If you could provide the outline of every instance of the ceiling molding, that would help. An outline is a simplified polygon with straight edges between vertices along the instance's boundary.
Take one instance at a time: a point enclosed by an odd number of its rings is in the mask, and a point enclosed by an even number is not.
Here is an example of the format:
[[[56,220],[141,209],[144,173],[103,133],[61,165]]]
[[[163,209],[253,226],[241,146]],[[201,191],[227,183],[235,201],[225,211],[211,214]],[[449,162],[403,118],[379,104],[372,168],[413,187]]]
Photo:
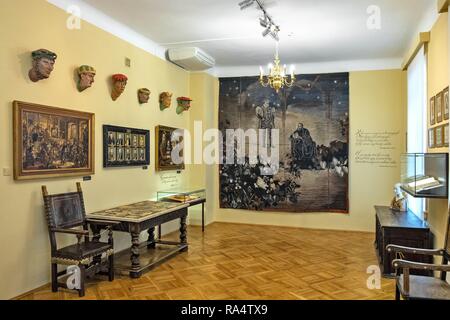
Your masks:
[[[439,14],[437,10],[438,0],[430,0],[430,4],[428,10],[424,11],[421,21],[418,21],[416,29],[411,31],[411,38],[409,44],[405,50],[403,54],[404,59],[404,63],[407,61],[411,54],[411,48],[415,48],[417,44],[417,38],[420,33],[425,32],[431,31],[432,28],[438,19],[439,18]]]
[[[399,69],[401,68],[402,58],[393,58],[391,59],[354,60],[344,61],[334,61],[310,63],[299,63],[295,64],[296,68],[296,73],[301,74],[331,73],[346,72],[369,71]],[[207,72],[217,77],[230,77],[253,76],[259,76],[259,68],[258,64],[253,66],[238,66],[216,67],[209,72]]]
[[[438,0],[438,12],[440,13],[444,13],[448,12],[449,2],[449,0]]]
[[[430,42],[430,32],[424,32],[420,33],[416,41],[416,44],[411,48],[402,65],[402,70],[407,70],[409,66],[414,59],[417,54],[422,47]]]
[[[49,3],[65,11],[69,16],[68,9],[74,6],[78,7],[81,14],[80,18],[85,21],[119,38],[135,46],[164,60],[166,60],[165,54],[166,49],[147,37],[137,32],[128,26],[114,19],[88,4],[81,0],[45,0]]]

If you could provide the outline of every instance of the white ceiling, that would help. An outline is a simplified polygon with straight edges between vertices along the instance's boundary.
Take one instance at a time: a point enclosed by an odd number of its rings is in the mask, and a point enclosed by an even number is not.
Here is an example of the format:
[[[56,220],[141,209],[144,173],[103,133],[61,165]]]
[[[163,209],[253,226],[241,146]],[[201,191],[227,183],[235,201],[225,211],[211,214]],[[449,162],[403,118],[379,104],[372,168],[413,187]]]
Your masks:
[[[402,58],[410,43],[412,35],[417,34],[418,25],[426,12],[436,9],[436,0],[266,0],[268,11],[276,23],[280,25],[280,53],[283,63],[313,63],[346,60],[395,59]],[[241,0],[83,0],[88,4],[166,48],[181,46],[197,46],[204,50],[215,58],[219,67],[258,65],[266,64],[274,54],[275,42],[270,37],[264,38],[261,34],[263,29],[259,24],[260,11],[254,7],[241,11],[238,4]],[[369,15],[366,9],[371,5],[378,5],[381,10],[381,30],[370,30],[365,26]]]

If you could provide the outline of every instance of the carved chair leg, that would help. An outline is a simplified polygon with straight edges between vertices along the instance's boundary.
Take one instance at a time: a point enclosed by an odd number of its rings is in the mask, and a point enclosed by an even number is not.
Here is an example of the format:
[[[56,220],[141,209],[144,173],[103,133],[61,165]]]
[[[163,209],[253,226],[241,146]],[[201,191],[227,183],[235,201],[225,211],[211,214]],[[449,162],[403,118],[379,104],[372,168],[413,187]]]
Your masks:
[[[108,261],[109,259],[109,280],[110,282],[114,281],[114,255],[110,255],[112,256],[109,256]]]
[[[51,265],[51,269],[52,285],[52,292],[57,292],[58,290],[58,284],[57,265],[56,263],[52,263]]]
[[[81,265],[83,264],[79,265],[80,271],[80,284],[79,297],[84,297],[85,295],[85,286],[86,274],[85,265]]]

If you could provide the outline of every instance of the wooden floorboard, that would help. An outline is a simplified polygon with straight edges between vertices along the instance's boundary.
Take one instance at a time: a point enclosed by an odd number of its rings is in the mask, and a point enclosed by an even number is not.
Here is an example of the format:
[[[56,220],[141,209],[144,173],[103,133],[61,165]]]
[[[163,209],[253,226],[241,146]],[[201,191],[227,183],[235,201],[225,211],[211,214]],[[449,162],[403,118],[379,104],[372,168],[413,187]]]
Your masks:
[[[394,298],[394,280],[381,278],[381,289],[370,290],[366,284],[370,275],[366,273],[369,266],[378,264],[373,245],[375,234],[356,232],[314,230],[266,226],[213,223],[202,233],[200,227],[190,226],[188,230],[189,252],[181,253],[145,274],[139,279],[131,279],[125,276],[116,276],[114,283],[101,278],[88,280],[85,299],[92,300],[126,299],[147,300],[194,300],[201,299],[226,300],[230,299],[239,300],[276,300],[313,299],[390,300]],[[80,299],[77,293],[62,289],[57,293],[51,293],[50,284],[20,298],[27,300],[56,299],[65,300]],[[165,240],[176,240],[177,234],[171,234]]]

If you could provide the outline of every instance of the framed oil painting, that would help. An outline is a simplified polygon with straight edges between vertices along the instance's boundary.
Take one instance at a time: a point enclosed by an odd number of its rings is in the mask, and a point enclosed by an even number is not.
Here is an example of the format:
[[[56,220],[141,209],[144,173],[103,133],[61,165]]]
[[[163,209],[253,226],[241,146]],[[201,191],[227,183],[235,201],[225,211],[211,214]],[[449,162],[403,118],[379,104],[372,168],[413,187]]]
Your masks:
[[[443,147],[444,145],[444,126],[440,126],[435,128],[435,147],[438,148]]]
[[[435,101],[435,97],[432,97],[430,100],[430,124],[431,126],[435,124],[436,122],[436,114]]]
[[[123,127],[108,125],[103,125],[103,147],[104,159],[103,164],[104,168],[111,167],[149,166],[150,162],[150,131],[148,130]]]
[[[435,98],[436,116],[436,123],[439,123],[443,121],[443,101],[442,96],[443,98],[443,92],[438,93]]]
[[[291,87],[281,89],[279,93],[268,87],[262,87],[258,77],[236,77],[220,79],[219,113],[219,128],[222,133],[224,149],[220,155],[223,161],[219,168],[219,203],[221,208],[257,211],[268,211],[298,213],[311,212],[333,212],[347,214],[349,210],[349,111],[349,73],[336,73],[334,74],[318,74],[296,75],[297,79]],[[258,157],[252,159],[248,153],[238,156],[238,144],[234,140],[228,141],[227,131],[240,129],[246,131],[251,130],[257,137],[252,140],[248,139],[240,144],[245,146],[245,150],[255,149],[268,150],[264,156],[278,154],[278,159],[271,159],[270,163]]]
[[[25,180],[58,177],[91,175],[95,173],[94,127],[95,114],[17,101],[13,102],[14,159],[14,180]]]
[[[444,147],[449,147],[449,125],[448,123],[444,125],[443,133],[444,137]]]
[[[184,170],[185,168],[184,160],[183,156],[184,138],[184,130],[163,126],[158,126],[155,128],[156,140],[156,171]]]
[[[428,130],[428,148],[430,149],[435,148],[435,132],[434,128],[432,128]]]
[[[449,119],[449,87],[448,87],[443,91],[443,95],[444,115],[444,119],[447,120]]]

